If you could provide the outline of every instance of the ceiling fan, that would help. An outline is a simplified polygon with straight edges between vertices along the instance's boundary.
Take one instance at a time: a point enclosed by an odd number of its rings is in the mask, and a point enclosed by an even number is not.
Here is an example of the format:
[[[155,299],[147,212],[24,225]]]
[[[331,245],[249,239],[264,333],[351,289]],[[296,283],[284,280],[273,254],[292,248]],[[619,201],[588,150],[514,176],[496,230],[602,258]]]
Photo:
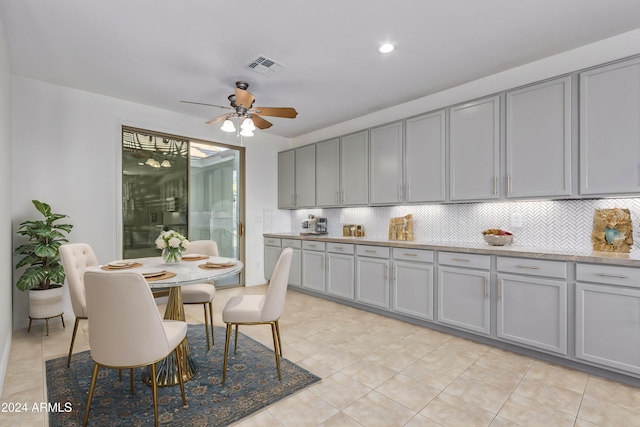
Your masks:
[[[241,127],[243,132],[239,133],[244,136],[252,136],[251,131],[256,128],[261,129],[267,129],[273,125],[261,116],[267,116],[285,118],[295,118],[298,113],[294,108],[280,107],[253,107],[255,99],[254,95],[247,91],[249,84],[243,81],[236,81],[235,93],[229,96],[230,107],[191,101],[181,101],[179,102],[210,106],[226,109],[233,110],[233,112],[216,117],[206,122],[208,124],[218,123],[224,121],[222,130],[232,132],[236,130],[231,119],[239,118],[242,122]]]

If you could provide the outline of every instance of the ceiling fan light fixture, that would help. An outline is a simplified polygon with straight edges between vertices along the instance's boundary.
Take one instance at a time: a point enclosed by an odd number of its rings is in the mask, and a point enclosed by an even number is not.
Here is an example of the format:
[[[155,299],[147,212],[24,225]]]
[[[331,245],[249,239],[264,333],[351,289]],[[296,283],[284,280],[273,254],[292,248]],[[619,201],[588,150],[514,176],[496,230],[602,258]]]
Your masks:
[[[395,46],[391,43],[384,43],[377,49],[382,53],[388,53],[394,50]]]
[[[234,132],[237,130],[236,129],[232,121],[228,118],[224,121],[224,122],[221,128],[222,131],[227,132]]]
[[[256,129],[256,128],[252,119],[247,117],[244,120],[242,123],[241,128],[243,130],[252,131]]]
[[[246,129],[242,129],[242,132],[241,130],[240,135],[246,137],[250,137],[254,136],[254,132],[253,134],[252,130]]]
[[[160,165],[162,166],[160,167],[171,167],[171,163],[166,159],[165,160],[164,159]]]

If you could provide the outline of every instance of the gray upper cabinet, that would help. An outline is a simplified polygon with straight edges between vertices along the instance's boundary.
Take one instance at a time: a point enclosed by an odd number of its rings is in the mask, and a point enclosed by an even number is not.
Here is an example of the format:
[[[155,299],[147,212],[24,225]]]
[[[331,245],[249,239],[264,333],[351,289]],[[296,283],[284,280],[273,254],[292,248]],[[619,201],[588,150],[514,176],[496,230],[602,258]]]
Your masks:
[[[506,93],[506,197],[513,198],[569,196],[571,191],[571,77],[567,77],[513,91]]]
[[[278,208],[295,208],[295,150],[290,150],[278,153]]]
[[[328,141],[322,142],[316,144],[316,202],[318,207],[323,207],[340,206],[340,146],[339,137]]]
[[[405,156],[404,181],[405,185],[404,192],[405,201],[409,203],[431,202],[444,201],[446,197],[445,189],[446,133],[445,110],[406,120],[405,125]]]
[[[640,193],[640,126],[638,125],[640,116],[640,59],[634,59],[586,71],[580,74],[580,193],[584,195],[626,193]]]
[[[314,207],[316,203],[315,184],[315,168],[316,164],[315,157],[315,150],[316,148],[314,144],[295,149],[295,207]]]
[[[364,205],[368,204],[368,189],[369,185],[368,178],[368,152],[369,148],[368,131],[364,131],[342,137],[340,146],[341,150],[341,159],[340,163],[341,177],[341,205],[345,206],[358,205]]]
[[[496,96],[449,108],[450,120],[449,159],[449,199],[453,201],[495,199],[499,198],[499,160],[500,138],[500,96]]]
[[[404,190],[403,181],[402,157],[403,153],[403,131],[402,122],[398,122],[392,124],[372,129],[371,131],[370,152],[370,175],[369,180],[370,204],[396,204],[402,202]]]

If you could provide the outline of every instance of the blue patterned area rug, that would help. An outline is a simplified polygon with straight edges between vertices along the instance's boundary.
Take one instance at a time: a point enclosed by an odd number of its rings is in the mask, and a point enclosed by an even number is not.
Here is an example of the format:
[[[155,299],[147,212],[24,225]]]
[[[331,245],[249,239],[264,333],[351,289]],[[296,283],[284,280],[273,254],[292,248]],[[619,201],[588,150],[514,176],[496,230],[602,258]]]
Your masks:
[[[233,336],[231,344],[229,363],[225,388],[221,386],[225,332],[223,327],[215,327],[215,346],[207,353],[205,329],[203,325],[189,325],[188,336],[191,354],[199,369],[194,377],[185,383],[187,407],[182,406],[179,386],[163,387],[158,388],[159,424],[167,426],[227,426],[260,410],[319,381],[318,377],[285,359],[281,358],[282,381],[278,380],[273,351],[241,333],[238,338],[237,355],[233,355]],[[122,382],[119,381],[118,370],[101,367],[90,411],[89,426],[153,426],[153,409],[151,388],[141,381],[143,368],[134,369],[135,395],[131,395],[129,389],[129,370],[123,370]],[[54,410],[49,413],[49,426],[73,427],[82,425],[93,367],[93,362],[89,351],[73,354],[70,369],[66,368],[66,356],[46,361],[48,401]]]

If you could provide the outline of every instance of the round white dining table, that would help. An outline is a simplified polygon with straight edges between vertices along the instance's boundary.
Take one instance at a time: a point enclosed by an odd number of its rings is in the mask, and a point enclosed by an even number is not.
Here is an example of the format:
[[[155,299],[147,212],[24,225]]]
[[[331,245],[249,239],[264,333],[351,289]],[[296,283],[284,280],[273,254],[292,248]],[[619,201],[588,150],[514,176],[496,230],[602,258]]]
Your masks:
[[[184,259],[177,263],[165,263],[161,257],[154,257],[127,259],[126,262],[134,262],[139,264],[135,267],[124,269],[120,268],[108,271],[128,271],[145,273],[150,272],[163,271],[176,274],[165,278],[150,277],[146,278],[149,285],[152,290],[168,288],[168,298],[164,315],[164,319],[185,321],[185,316],[181,288],[185,285],[206,282],[212,282],[241,272],[244,266],[242,262],[232,258],[209,256],[201,256],[205,259],[189,260]],[[186,337],[181,346],[180,352],[181,356],[180,360],[176,360],[174,352],[166,358],[156,364],[156,374],[158,386],[169,386],[178,384],[178,362],[182,370],[184,382],[190,379],[197,373],[197,365],[190,355],[188,340]],[[214,268],[204,268],[200,266],[207,263],[212,264],[234,264],[228,267]],[[143,379],[146,383],[151,384],[148,371],[143,374]],[[109,263],[95,268],[109,268]]]

